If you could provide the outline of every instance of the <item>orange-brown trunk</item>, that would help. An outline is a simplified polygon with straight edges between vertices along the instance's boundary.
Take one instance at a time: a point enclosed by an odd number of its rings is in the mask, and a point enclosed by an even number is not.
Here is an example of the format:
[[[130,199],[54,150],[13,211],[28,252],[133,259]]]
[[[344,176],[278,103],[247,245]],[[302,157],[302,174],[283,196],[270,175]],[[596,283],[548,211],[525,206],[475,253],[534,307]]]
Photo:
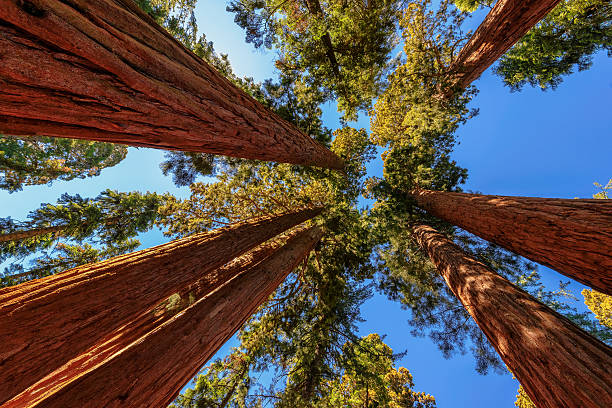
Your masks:
[[[56,233],[61,231],[67,227],[63,226],[53,226],[51,227],[46,227],[26,230],[3,234],[0,234],[0,242],[16,241],[41,235],[52,233]]]
[[[166,407],[176,396],[180,390],[197,372],[200,368],[241,326],[269,296],[288,274],[305,258],[321,236],[320,229],[312,228],[293,234],[282,247],[277,243],[265,246],[217,270],[215,281],[223,280],[223,284],[212,287],[209,282],[200,282],[192,287],[190,296],[196,301],[173,316],[163,315],[157,318],[144,314],[108,337],[106,342],[102,342],[87,351],[6,404],[5,408],[36,407],[46,408],[71,406],[86,407]]]
[[[458,55],[451,67],[452,71],[456,72],[456,81],[463,89],[475,80],[491,65],[519,40],[558,4],[561,0],[497,0],[495,5]]]
[[[468,255],[444,236],[429,226],[418,225],[413,228],[414,236],[421,247],[428,255],[448,285],[487,337],[508,367],[515,375],[538,408],[578,407],[585,408],[603,408],[612,406],[612,349],[580,329],[563,317]]]
[[[0,403],[11,398],[101,340],[105,336],[156,305],[162,300],[192,284],[205,274],[209,273],[265,241],[292,227],[317,215],[322,209],[307,209],[279,216],[260,218],[207,233],[198,234],[155,247],[116,257],[98,263],[81,266],[57,275],[28,282],[12,287],[0,289],[0,342],[3,346],[0,355]]]
[[[30,1],[6,0],[0,9],[0,48],[3,54],[0,69],[0,133],[15,135],[39,135],[94,140],[165,149],[212,153],[237,157],[317,166],[341,169],[344,165],[337,156],[289,123],[267,109],[221,75],[208,64],[181,45],[130,0],[73,0],[69,2],[57,0],[42,0]]]
[[[433,215],[531,260],[550,267],[565,275],[606,294],[612,295],[612,200],[580,199],[561,199],[495,196],[423,190],[411,193],[419,206]]]

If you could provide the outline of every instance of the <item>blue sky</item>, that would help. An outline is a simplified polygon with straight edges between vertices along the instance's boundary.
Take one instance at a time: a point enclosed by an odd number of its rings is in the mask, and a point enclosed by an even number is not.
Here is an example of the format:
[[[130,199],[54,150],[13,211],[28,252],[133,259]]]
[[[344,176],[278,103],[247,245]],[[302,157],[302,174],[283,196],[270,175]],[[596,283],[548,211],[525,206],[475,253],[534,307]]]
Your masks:
[[[521,93],[511,93],[489,70],[475,83],[481,91],[472,103],[481,113],[458,131],[460,143],[453,155],[458,163],[469,170],[469,178],[465,188],[487,194],[574,198],[589,198],[596,192],[592,182],[606,183],[612,176],[612,61],[601,52],[595,59],[592,69],[569,76],[555,91],[542,92],[538,89],[526,88]],[[428,338],[413,338],[407,323],[408,312],[401,310],[399,305],[379,295],[367,301],[362,310],[366,321],[360,325],[360,335],[376,332],[387,335],[385,342],[396,351],[407,350],[407,355],[399,362],[413,373],[417,390],[433,394],[440,408],[481,407],[512,407],[517,385],[510,375],[490,374],[484,377],[475,372],[473,359],[469,354],[446,360]],[[42,202],[53,202],[64,192],[93,196],[106,189],[170,192],[180,197],[188,196],[188,188],[176,188],[169,177],[164,177],[158,167],[163,155],[162,151],[130,148],[127,159],[116,167],[104,170],[99,177],[68,182],[56,182],[49,186],[29,187],[12,195],[0,190],[0,215],[22,219]],[[195,11],[200,31],[213,41],[217,52],[228,53],[236,74],[262,80],[274,75],[274,54],[253,49],[251,45],[244,43],[244,34],[233,22],[233,16],[225,12],[225,2],[200,0]],[[158,230],[140,236],[144,248],[167,241]],[[339,127],[338,116],[333,105],[324,108],[324,123],[331,128]],[[545,268],[540,269],[544,281],[555,288],[562,276]],[[369,175],[383,175],[379,159],[369,165]],[[368,118],[362,116],[355,127],[368,127]],[[582,286],[574,284],[570,287],[578,294]],[[234,344],[233,340],[222,349],[221,354]]]

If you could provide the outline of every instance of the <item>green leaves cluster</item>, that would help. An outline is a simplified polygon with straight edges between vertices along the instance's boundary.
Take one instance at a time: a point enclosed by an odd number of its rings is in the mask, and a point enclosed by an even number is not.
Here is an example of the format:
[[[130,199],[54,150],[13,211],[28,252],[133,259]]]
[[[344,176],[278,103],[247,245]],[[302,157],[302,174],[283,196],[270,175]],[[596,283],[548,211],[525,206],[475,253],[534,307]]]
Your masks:
[[[95,262],[117,255],[134,250],[140,243],[132,238],[152,228],[160,219],[159,207],[168,200],[171,196],[137,192],[123,193],[111,190],[106,190],[94,198],[83,198],[79,195],[63,194],[56,204],[42,204],[40,208],[30,213],[26,221],[16,222],[9,218],[0,219],[0,235],[21,232],[27,235],[22,239],[0,242],[0,263],[11,259],[12,263],[6,268],[2,280],[3,285],[16,284],[26,280],[45,276],[86,263]],[[25,258],[36,254],[40,251],[45,251],[43,255],[30,261],[31,267],[27,270],[22,263]],[[47,232],[48,227],[55,227],[53,231]]]
[[[127,146],[108,143],[70,139],[43,137],[13,137],[0,135],[0,188],[13,192],[22,190],[24,186],[48,184],[55,180],[69,180],[97,176],[105,168],[115,166],[127,156]]]
[[[246,41],[258,47],[277,48],[279,55],[276,65],[283,75],[296,82],[296,93],[299,98],[308,101],[313,99],[320,103],[330,100],[336,100],[346,119],[355,120],[359,110],[369,108],[372,101],[383,89],[387,72],[393,63],[389,56],[396,43],[395,33],[399,9],[403,1],[393,0],[370,1],[366,2],[337,0],[321,2],[317,0],[233,0],[226,10],[235,13],[235,22],[246,30]]]

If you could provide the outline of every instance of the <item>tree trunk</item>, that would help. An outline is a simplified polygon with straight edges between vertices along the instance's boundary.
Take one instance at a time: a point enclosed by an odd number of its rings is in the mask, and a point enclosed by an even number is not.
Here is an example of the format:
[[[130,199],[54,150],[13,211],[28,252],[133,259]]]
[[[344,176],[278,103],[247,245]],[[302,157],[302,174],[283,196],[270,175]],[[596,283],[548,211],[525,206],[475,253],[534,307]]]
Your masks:
[[[495,196],[421,190],[411,194],[419,206],[433,215],[460,227],[484,239],[492,242],[533,261],[552,268],[565,275],[601,292],[612,295],[612,200],[582,199],[561,199]]]
[[[612,407],[612,349],[580,329],[565,318],[495,273],[484,265],[470,257],[447,238],[429,226],[417,225],[412,229],[416,240],[422,249],[426,251],[451,290],[464,306],[487,337],[508,367],[521,383],[536,406],[542,408],[575,407],[587,408],[598,407]]]
[[[321,38],[321,40],[326,51],[326,55],[330,63],[333,72],[336,77],[340,76],[339,64],[336,58],[334,48],[329,33],[326,32]],[[305,0],[306,5],[309,12],[313,15],[323,17],[323,12],[319,0]]]
[[[15,135],[40,135],[93,140],[165,149],[207,153],[341,169],[344,165],[337,156],[289,123],[267,109],[214,70],[211,66],[181,45],[130,0],[28,0],[7,0],[0,9],[0,48],[3,54],[0,69],[0,133]]]
[[[451,67],[451,71],[456,72],[455,80],[460,87],[464,88],[479,77],[482,73],[518,41],[556,6],[560,0],[497,0],[495,5],[458,55]]]
[[[0,290],[0,342],[3,346],[0,352],[0,404],[9,399],[99,341],[106,335],[201,277],[265,241],[290,228],[319,214],[322,209],[309,209],[273,217],[264,217],[206,233],[198,234],[162,245],[109,259],[99,263],[84,265],[59,274]]]
[[[47,227],[31,229],[22,231],[18,231],[4,234],[0,234],[0,242],[15,241],[21,240],[41,235],[58,232],[63,230],[66,226],[54,226],[50,227]]]
[[[21,395],[8,403],[5,408],[30,407],[43,407],[48,408],[73,406],[84,407],[166,407],[197,372],[200,368],[242,325],[270,295],[292,270],[305,258],[322,235],[321,229],[312,228],[293,235],[284,246],[262,261],[258,259],[248,261],[240,260],[224,270],[225,275],[234,275],[226,283],[205,295],[175,316],[160,323],[140,337],[131,336],[121,349],[111,351],[103,345],[92,348],[69,364],[79,368],[80,375],[65,376],[64,366],[51,378],[46,378],[41,382],[42,388]]]

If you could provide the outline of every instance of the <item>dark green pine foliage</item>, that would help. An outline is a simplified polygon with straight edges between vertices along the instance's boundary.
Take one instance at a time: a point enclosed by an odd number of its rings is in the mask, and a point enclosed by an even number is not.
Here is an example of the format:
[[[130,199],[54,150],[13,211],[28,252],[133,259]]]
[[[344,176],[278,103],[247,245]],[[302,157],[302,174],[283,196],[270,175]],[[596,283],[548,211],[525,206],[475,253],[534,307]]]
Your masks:
[[[10,261],[12,263],[4,270],[3,285],[15,284],[29,279],[42,277],[60,271],[64,268],[74,267],[84,263],[99,261],[108,257],[131,251],[139,245],[138,241],[130,239],[141,233],[151,229],[160,218],[159,207],[167,201],[169,196],[152,193],[141,193],[137,192],[123,193],[107,189],[95,198],[83,198],[78,195],[63,194],[56,204],[42,204],[40,208],[30,213],[26,221],[20,222],[5,218],[0,220],[0,236],[11,233],[24,233],[24,238],[0,242],[0,262]],[[31,268],[26,268],[22,265],[25,258],[36,255],[40,251],[46,251],[42,256],[31,261]],[[48,227],[55,227],[53,232],[47,232]]]
[[[68,180],[98,176],[102,169],[114,166],[121,162],[127,155],[127,146],[93,141],[45,137],[12,137],[0,135],[0,188],[10,192],[21,191],[24,186],[48,184],[55,180]]]

